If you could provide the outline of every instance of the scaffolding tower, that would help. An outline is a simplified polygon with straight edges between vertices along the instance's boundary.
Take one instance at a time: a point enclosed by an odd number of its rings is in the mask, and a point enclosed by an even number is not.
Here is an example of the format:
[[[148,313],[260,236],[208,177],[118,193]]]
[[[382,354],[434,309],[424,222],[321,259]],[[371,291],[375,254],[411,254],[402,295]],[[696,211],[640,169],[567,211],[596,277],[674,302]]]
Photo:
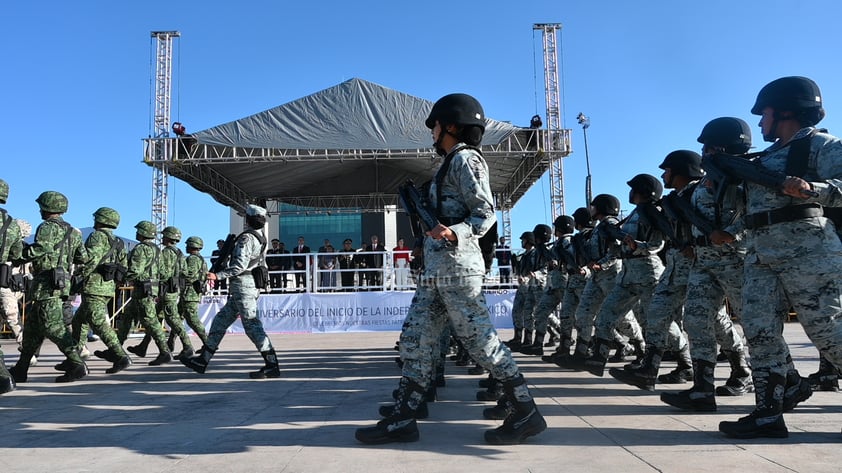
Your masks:
[[[181,36],[179,31],[152,31],[151,36],[152,46],[155,50],[154,57],[154,74],[153,87],[154,107],[150,133],[151,137],[157,139],[168,138],[170,133],[172,78],[173,39]],[[152,221],[159,231],[168,225],[168,185],[169,175],[167,163],[172,159],[172,140],[158,140],[159,145],[154,148],[155,160],[164,164],[153,167]],[[156,240],[161,237],[156,234]]]
[[[557,32],[563,26],[559,23],[540,23],[533,25],[533,30],[542,30],[545,89],[547,128],[549,132],[545,136],[544,148],[549,158],[552,218],[553,222],[558,217],[565,214],[564,189],[564,181],[562,159],[568,153],[559,153],[559,151],[568,151],[557,138],[562,129],[561,107],[557,53]]]

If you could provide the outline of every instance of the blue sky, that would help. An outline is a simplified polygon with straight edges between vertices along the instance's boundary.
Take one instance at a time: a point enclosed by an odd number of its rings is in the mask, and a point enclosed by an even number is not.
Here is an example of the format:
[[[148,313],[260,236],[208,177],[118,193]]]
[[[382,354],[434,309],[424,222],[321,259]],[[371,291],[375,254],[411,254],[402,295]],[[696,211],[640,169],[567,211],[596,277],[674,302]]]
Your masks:
[[[36,197],[44,190],[59,190],[70,198],[67,220],[79,227],[91,226],[93,210],[101,206],[115,207],[124,217],[118,232],[131,237],[134,223],[151,217],[152,169],[142,163],[142,141],[151,130],[151,30],[179,30],[183,36],[177,41],[172,116],[193,132],[253,114],[357,77],[432,101],[450,92],[467,92],[480,99],[489,117],[525,126],[534,113],[544,114],[540,33],[532,31],[532,23],[563,23],[559,41],[564,125],[573,130],[573,154],[564,161],[566,213],[584,205],[585,158],[582,131],[575,118],[580,111],[591,117],[588,139],[594,193],[613,193],[625,202],[628,179],[642,171],[660,176],[657,166],[672,149],[699,149],[695,140],[702,126],[713,117],[728,115],[744,118],[755,128],[758,118],[748,113],[760,87],[784,75],[806,75],[820,83],[828,115],[821,125],[842,134],[841,5],[837,0],[797,1],[767,0],[685,2],[656,0],[647,2],[603,1],[456,2],[435,0],[424,2],[364,1],[283,2],[279,1],[10,2],[0,17],[6,40],[0,43],[4,67],[0,80],[4,94],[0,124],[5,144],[0,175],[12,186],[7,208],[13,216],[38,224]],[[228,210],[180,181],[170,183],[170,221],[188,235],[198,235],[211,242],[228,231]],[[512,213],[514,235],[550,220],[550,185],[546,176],[521,200]],[[754,145],[765,147],[757,131]]]

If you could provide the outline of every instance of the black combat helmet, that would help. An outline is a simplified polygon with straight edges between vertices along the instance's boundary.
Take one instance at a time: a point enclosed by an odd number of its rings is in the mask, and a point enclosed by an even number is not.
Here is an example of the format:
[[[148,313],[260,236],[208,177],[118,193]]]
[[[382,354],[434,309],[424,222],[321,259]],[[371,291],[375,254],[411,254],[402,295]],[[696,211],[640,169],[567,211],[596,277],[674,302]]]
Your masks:
[[[643,195],[651,201],[654,202],[660,199],[663,191],[663,186],[660,180],[654,176],[647,174],[638,174],[629,181],[627,183],[633,192]]]
[[[798,76],[790,76],[777,79],[764,86],[759,92],[755,103],[751,110],[751,114],[762,115],[764,108],[770,107],[778,111],[797,111],[816,108],[822,108],[822,101],[820,89],[814,81],[806,77]]]
[[[752,142],[752,134],[749,126],[744,120],[734,117],[719,117],[708,122],[704,127],[700,135],[697,139],[699,143],[716,148],[723,148],[727,154],[744,154],[751,148]]]
[[[550,241],[552,237],[552,231],[551,227],[545,224],[539,224],[534,227],[532,232],[534,236],[536,243],[546,243]]]
[[[461,93],[457,93],[447,95],[439,99],[433,106],[424,124],[430,129],[433,129],[437,120],[442,126],[453,124],[465,126],[479,126],[484,132],[485,126],[485,115],[482,107],[478,101],[473,97],[469,95]]]
[[[659,166],[660,170],[669,168],[673,175],[678,175],[693,179],[698,179],[704,176],[701,166],[701,156],[696,152],[688,150],[678,150],[670,153],[666,156],[664,160]]]
[[[620,207],[620,201],[612,195],[606,194],[599,194],[593,198],[591,205],[595,211],[595,215],[615,216],[619,215]]]
[[[575,230],[576,223],[574,217],[563,215],[556,218],[553,225],[554,225],[555,230],[564,235],[572,234]],[[590,218],[589,213],[587,217],[589,223]],[[587,209],[579,209],[584,210],[587,214]]]
[[[528,231],[521,234],[520,238],[523,244],[524,243],[528,243],[532,245],[536,244],[535,243],[535,237],[533,233],[534,232]]]
[[[573,216],[576,225],[583,227],[591,227],[592,225],[591,215],[588,209],[584,207],[580,207],[574,211]]]

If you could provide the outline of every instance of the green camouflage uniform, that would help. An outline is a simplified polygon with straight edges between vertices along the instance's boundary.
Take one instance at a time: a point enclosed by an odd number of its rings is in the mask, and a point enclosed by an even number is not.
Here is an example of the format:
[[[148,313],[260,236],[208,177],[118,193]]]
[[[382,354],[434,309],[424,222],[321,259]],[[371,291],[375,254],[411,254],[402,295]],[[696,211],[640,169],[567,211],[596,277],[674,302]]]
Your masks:
[[[151,238],[142,241],[133,248],[128,257],[128,271],[125,280],[133,282],[134,286],[131,293],[131,299],[125,311],[118,327],[118,335],[120,342],[124,343],[134,323],[139,322],[156,343],[160,353],[169,353],[166,343],[165,335],[160,322],[157,317],[154,297],[158,293],[159,255],[160,251]],[[144,290],[144,285],[147,285],[148,293]]]
[[[207,344],[207,336],[205,328],[200,319],[198,313],[198,305],[201,300],[202,294],[196,291],[197,284],[201,289],[206,285],[208,268],[205,260],[199,254],[188,254],[184,262],[184,268],[183,273],[185,280],[185,285],[179,301],[179,306],[180,314],[201,340],[203,344]]]
[[[22,249],[23,248],[20,229],[14,219],[6,213],[5,209],[0,208],[0,228],[8,221],[8,225],[5,230],[0,236],[0,264],[9,265],[9,270],[11,270],[11,262],[21,259]],[[2,349],[0,347],[0,378],[10,379],[10,375],[5,365]]]
[[[80,349],[85,343],[85,338],[87,331],[83,329],[84,324],[88,324],[108,348],[121,358],[126,356],[116,332],[112,327],[108,315],[108,305],[112,300],[116,292],[116,284],[114,280],[105,280],[100,271],[101,265],[107,263],[116,263],[125,267],[127,263],[127,253],[111,228],[104,227],[95,230],[86,238],[85,247],[90,258],[88,264],[82,266],[79,273],[84,279],[84,284],[81,292],[82,296],[80,305],[73,320],[73,334],[76,344]]]
[[[158,311],[159,319],[165,319],[173,334],[179,338],[185,351],[192,351],[192,346],[189,336],[184,327],[184,322],[178,310],[180,292],[184,289],[179,286],[184,269],[184,257],[182,253],[173,243],[163,246],[161,253],[159,269],[159,279],[162,288],[160,294]]]
[[[45,337],[54,342],[73,364],[83,364],[71,334],[67,330],[63,320],[62,303],[69,296],[71,267],[74,264],[86,264],[88,256],[79,231],[74,229],[59,216],[55,216],[43,221],[36,230],[34,242],[23,250],[23,259],[32,263],[33,281],[27,298],[33,303],[24,323],[24,334],[19,365],[23,360],[27,369],[29,361],[39,348]],[[56,268],[62,268],[66,276],[63,289],[54,287],[52,274]],[[69,230],[69,239],[65,239]]]

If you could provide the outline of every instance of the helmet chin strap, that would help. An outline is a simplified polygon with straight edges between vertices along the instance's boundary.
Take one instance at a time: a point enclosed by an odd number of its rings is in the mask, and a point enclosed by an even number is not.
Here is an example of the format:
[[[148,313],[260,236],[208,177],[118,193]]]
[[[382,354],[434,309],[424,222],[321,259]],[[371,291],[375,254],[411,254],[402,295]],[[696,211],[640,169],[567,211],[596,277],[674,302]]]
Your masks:
[[[442,140],[445,134],[447,134],[455,138],[457,142],[460,141],[459,137],[453,133],[448,130],[445,125],[440,125],[442,130],[438,138],[433,145],[436,152],[439,156],[443,157],[447,155],[448,150],[445,150],[441,143]]]

